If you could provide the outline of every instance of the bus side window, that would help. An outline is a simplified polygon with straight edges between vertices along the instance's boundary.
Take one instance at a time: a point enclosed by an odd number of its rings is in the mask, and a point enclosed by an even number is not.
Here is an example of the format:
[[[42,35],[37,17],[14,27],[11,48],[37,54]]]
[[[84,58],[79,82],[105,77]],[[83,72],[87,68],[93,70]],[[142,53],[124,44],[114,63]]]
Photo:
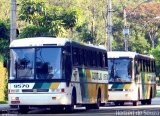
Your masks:
[[[142,63],[141,59],[138,60],[139,69],[140,73],[142,70]]]
[[[135,73],[138,74],[140,73],[139,68],[139,64],[137,60],[135,62]]]
[[[97,55],[97,66],[100,67],[100,55],[98,50]]]
[[[87,65],[87,67],[90,67],[90,51],[88,49],[86,52]]]
[[[143,72],[146,72],[146,63],[144,59],[143,60]]]
[[[71,78],[72,68],[71,55],[71,47],[70,46],[66,46],[65,50],[63,51],[65,51],[63,55],[63,65],[64,69],[63,67],[64,73],[64,75],[63,75],[69,82]]]
[[[156,72],[156,68],[155,61],[153,61],[153,71]]]
[[[147,72],[150,72],[150,64],[148,59],[147,62]]]
[[[96,53],[97,52],[93,51],[93,66],[97,67],[95,66],[97,66]]]
[[[78,53],[77,48],[73,48],[73,65],[77,66],[78,64]]]
[[[79,54],[79,65],[83,65],[83,50],[81,49],[77,50],[80,52],[78,52]]]
[[[141,58],[141,70],[143,73],[144,68],[143,70],[143,60]]]
[[[89,56],[90,63],[91,68],[93,65],[93,53],[94,52],[90,51],[90,58]]]
[[[141,65],[140,60],[137,60],[137,67],[136,71],[137,69],[137,74],[140,74],[141,70]]]
[[[107,53],[105,53],[105,67],[108,68],[108,62]]]
[[[99,52],[99,64],[100,62],[99,66],[102,67],[103,65],[103,58],[102,54],[103,56],[102,52]]]
[[[103,53],[103,60],[102,58],[103,65],[103,69],[105,66],[105,53]]]
[[[88,51],[84,50],[84,64],[87,68],[87,52]]]
[[[150,60],[148,60],[148,72],[151,72],[150,67]]]

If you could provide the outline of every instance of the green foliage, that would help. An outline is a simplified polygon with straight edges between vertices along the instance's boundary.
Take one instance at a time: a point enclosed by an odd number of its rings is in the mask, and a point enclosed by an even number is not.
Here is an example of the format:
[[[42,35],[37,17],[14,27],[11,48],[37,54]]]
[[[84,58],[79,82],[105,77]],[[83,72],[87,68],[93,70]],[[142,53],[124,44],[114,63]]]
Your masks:
[[[8,26],[7,22],[0,20],[0,38],[9,39],[9,24]]]
[[[77,39],[77,40],[87,42],[89,41],[95,44],[105,44],[107,39],[106,33],[107,21],[107,6],[108,4],[106,0],[98,0],[100,1],[95,0],[89,1],[91,0],[60,0],[62,1],[57,0],[51,1],[53,0],[17,0],[18,5],[17,10],[18,18],[17,25],[20,31],[20,37],[47,36],[53,36],[52,35]],[[127,18],[126,16],[127,23],[130,27],[129,46],[129,50],[131,50],[143,53],[145,50],[148,52],[153,42],[157,45],[157,41],[160,36],[159,31],[158,24],[159,26],[159,20],[151,20],[156,16],[160,16],[159,9],[159,0],[148,2],[144,2],[144,0],[112,0],[112,8],[114,12],[112,12],[113,24],[113,41],[112,50],[124,50],[124,37],[122,32],[124,25],[123,8],[126,8],[127,12]],[[9,9],[3,9],[10,6],[10,2],[3,0],[0,1],[1,9],[0,7],[1,13],[1,18],[5,19],[9,18],[10,14],[8,13]],[[44,32],[40,34],[41,30]],[[83,26],[85,23],[85,29]],[[81,31],[77,30],[81,28]],[[28,30],[31,29],[32,31]]]
[[[82,24],[80,23],[82,22],[78,21],[81,17],[81,11],[78,9],[69,8],[69,9],[64,10],[64,12],[63,12],[61,17],[60,18],[63,22],[64,23],[64,27],[67,29],[71,29],[76,26],[80,26]]]
[[[10,16],[10,0],[0,0],[0,12],[1,16],[0,14],[0,20],[8,20]]]
[[[130,40],[129,47],[130,50],[133,51],[144,54],[146,52],[148,52],[150,47],[149,46],[149,45],[146,40],[143,36],[139,36],[138,39],[134,39]]]
[[[20,19],[24,21],[28,22],[32,24],[32,26],[26,27],[20,35],[20,37],[26,37],[45,36],[64,36],[68,28],[72,30],[75,27],[80,24],[80,23],[79,19],[81,14],[79,9],[63,9],[62,7],[58,6],[50,6],[43,3],[45,2],[41,1],[35,2],[36,1],[26,0],[21,1],[22,5],[20,13]],[[41,33],[42,32],[44,33]]]
[[[22,38],[34,37],[43,36],[48,36],[46,34],[50,35],[49,34],[49,33],[47,29],[42,27],[38,27],[34,25],[33,25],[26,27],[20,35],[19,37]]]
[[[160,92],[157,92],[156,95],[156,97],[160,97]]]
[[[157,76],[160,76],[160,43],[155,47],[157,48],[155,48],[150,51],[153,56],[155,57],[156,63],[156,70]]]
[[[4,57],[2,58],[7,58],[8,56],[8,52],[5,51],[8,51],[9,43],[9,24],[7,22],[3,21],[0,20],[0,56]]]
[[[90,43],[88,42],[92,43],[95,43],[96,39],[96,33],[92,32],[88,30],[87,29],[88,24],[86,23],[84,23],[84,24],[76,27],[76,31],[78,32],[79,36],[79,40],[85,42],[86,43]]]
[[[19,16],[20,20],[25,20],[27,22],[35,24],[38,24],[37,20],[41,19],[41,17],[43,17],[45,13],[45,9],[44,2],[39,0],[34,1],[32,0],[22,0],[21,3],[22,7],[21,5],[21,11],[20,9]]]

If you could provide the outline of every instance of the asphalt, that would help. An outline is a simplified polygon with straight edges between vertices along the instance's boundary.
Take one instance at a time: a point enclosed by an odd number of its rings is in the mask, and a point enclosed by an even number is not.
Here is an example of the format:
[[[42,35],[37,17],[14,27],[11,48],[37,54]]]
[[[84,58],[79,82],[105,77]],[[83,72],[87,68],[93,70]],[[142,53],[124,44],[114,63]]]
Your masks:
[[[4,114],[8,113],[13,110],[13,111],[16,109],[10,109],[10,108],[9,104],[0,104],[0,114]],[[156,97],[152,99],[152,103],[155,107],[156,106],[158,105],[159,107],[160,103],[160,97]],[[113,105],[111,103],[107,103],[106,106],[108,106]],[[160,91],[160,85],[158,89],[157,89],[159,93]]]
[[[8,104],[0,104],[0,114],[7,113],[10,108]]]

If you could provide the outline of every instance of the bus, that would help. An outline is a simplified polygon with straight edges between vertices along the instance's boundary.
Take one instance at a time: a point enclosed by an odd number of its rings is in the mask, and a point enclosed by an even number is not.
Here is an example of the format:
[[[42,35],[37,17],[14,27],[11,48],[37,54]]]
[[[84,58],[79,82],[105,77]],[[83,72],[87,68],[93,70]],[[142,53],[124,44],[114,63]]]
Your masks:
[[[156,94],[156,87],[155,60],[153,56],[149,55],[143,55],[135,52],[123,51],[110,51],[112,52],[108,52],[108,68],[109,84],[109,88],[108,86],[109,92],[108,91],[109,96],[108,101],[110,102],[114,102],[115,105],[124,105],[124,102],[132,102],[133,104],[133,106],[137,106],[139,104],[139,100],[143,105],[147,104],[151,104],[152,97],[153,98],[154,98]]]
[[[91,45],[87,44],[83,44],[66,38],[46,37],[36,37],[32,38],[28,38],[18,39],[11,42],[10,47],[10,70],[8,84],[8,93],[9,105],[12,107],[18,107],[20,113],[27,113],[31,107],[48,107],[52,110],[61,110],[72,111],[77,106],[84,106],[88,109],[94,108],[99,109],[100,105],[104,105],[108,99],[108,70],[107,72],[108,66],[107,52],[104,47]]]

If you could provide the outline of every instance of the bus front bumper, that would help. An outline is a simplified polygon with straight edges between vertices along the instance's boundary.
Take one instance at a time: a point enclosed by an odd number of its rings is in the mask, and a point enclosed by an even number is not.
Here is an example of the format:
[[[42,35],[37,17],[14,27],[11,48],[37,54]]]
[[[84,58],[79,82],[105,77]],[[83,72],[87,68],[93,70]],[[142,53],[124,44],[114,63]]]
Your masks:
[[[71,96],[64,93],[60,94],[10,94],[8,95],[9,101],[9,105],[67,105],[71,104]]]
[[[109,96],[108,101],[114,102],[115,101],[137,101],[138,99],[138,95],[134,92],[119,91],[109,91]]]

